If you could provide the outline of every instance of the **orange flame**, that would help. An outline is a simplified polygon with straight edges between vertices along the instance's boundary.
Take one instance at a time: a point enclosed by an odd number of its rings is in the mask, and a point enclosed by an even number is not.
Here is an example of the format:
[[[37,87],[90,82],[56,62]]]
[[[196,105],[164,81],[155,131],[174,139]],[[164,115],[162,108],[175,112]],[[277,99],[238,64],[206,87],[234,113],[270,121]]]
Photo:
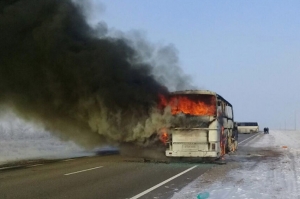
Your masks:
[[[161,130],[160,128],[160,135],[159,139],[165,144],[167,143],[169,139],[169,134],[168,136],[167,129],[166,128],[162,128]]]
[[[171,106],[171,110],[173,115],[175,115],[181,113],[193,115],[199,115],[197,116],[206,115],[211,116],[216,115],[216,97],[212,95],[175,95],[171,96],[168,100],[165,96],[160,95],[160,107],[162,107]]]

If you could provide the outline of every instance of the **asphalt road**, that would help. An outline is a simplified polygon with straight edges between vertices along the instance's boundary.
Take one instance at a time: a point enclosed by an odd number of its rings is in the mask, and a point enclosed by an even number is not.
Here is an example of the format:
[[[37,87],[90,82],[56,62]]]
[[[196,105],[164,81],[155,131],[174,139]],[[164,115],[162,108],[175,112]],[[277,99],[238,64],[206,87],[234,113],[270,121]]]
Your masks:
[[[138,159],[129,158],[118,155],[108,155],[106,156],[99,156],[62,160],[50,163],[29,165],[21,168],[13,169],[0,169],[0,199],[43,199],[52,198],[59,199],[63,198],[82,199],[134,199],[139,198],[143,199],[150,198],[159,198],[163,199],[170,198],[173,194],[198,177],[216,164],[178,163],[155,163],[143,162]],[[239,137],[240,147],[257,135],[253,134],[241,134]]]

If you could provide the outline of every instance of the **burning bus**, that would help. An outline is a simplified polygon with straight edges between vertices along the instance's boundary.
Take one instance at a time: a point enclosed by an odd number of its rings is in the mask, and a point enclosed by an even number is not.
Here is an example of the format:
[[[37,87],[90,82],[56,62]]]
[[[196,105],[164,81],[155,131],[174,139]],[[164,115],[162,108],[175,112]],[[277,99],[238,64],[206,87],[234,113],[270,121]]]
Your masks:
[[[234,125],[233,107],[230,103],[217,93],[206,90],[188,90],[186,91],[179,91],[170,93],[168,96],[160,96],[160,107],[165,109],[167,107],[171,109],[172,117],[170,127],[166,128],[162,128],[160,133],[162,142],[165,142],[166,147],[165,155],[169,157],[212,157],[217,158],[221,157],[226,153],[231,150],[232,143],[232,133]]]

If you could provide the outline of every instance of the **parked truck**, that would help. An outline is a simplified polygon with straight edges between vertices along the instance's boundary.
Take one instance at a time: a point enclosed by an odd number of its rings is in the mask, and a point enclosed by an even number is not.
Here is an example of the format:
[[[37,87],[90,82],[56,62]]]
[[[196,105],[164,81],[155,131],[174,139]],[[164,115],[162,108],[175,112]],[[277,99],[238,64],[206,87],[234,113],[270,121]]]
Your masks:
[[[169,96],[161,96],[160,105],[164,108],[171,108],[172,117],[170,127],[161,129],[161,134],[166,146],[165,155],[169,157],[206,157],[219,158],[231,150],[233,143],[232,135],[234,124],[234,117],[232,105],[220,95],[214,92],[206,90],[188,90],[184,91],[171,92]]]

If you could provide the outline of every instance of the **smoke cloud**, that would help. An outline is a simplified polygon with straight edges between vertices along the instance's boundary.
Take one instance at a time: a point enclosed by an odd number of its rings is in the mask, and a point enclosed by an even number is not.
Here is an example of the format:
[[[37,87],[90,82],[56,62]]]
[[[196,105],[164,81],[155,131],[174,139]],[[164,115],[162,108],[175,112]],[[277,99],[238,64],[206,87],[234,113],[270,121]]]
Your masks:
[[[159,94],[167,94],[171,84],[168,80],[167,66],[169,63],[162,61],[166,57],[173,57],[172,61],[174,66],[179,70],[177,56],[169,52],[175,52],[173,46],[168,46],[156,49],[152,47],[144,40],[131,40],[127,37],[107,36],[108,30],[107,25],[103,22],[94,27],[89,26],[86,21],[86,12],[82,11],[82,5],[73,3],[69,0],[7,0],[0,3],[0,104],[11,107],[18,115],[33,122],[41,124],[62,139],[71,139],[84,147],[93,147],[108,143],[116,143],[129,142],[144,143],[161,124],[166,122],[168,112],[161,114],[155,109]],[[177,75],[170,69],[172,76],[179,84],[174,86],[171,90],[177,89],[184,84]],[[155,61],[158,57],[161,62]],[[164,68],[163,72],[158,68]],[[156,53],[153,56],[153,49]]]
[[[158,44],[154,44],[147,41],[146,37],[146,33],[140,32],[142,31],[133,30],[127,33],[126,33],[113,29],[108,30],[105,23],[101,22],[97,23],[97,27],[101,30],[101,32],[107,31],[109,35],[115,38],[121,38],[128,43],[127,44],[137,51],[138,59],[141,63],[146,63],[152,67],[152,73],[157,81],[168,88],[170,91],[174,91],[192,89],[196,89],[192,84],[191,78],[183,72],[179,65],[178,50],[171,44],[164,45],[160,43]]]

